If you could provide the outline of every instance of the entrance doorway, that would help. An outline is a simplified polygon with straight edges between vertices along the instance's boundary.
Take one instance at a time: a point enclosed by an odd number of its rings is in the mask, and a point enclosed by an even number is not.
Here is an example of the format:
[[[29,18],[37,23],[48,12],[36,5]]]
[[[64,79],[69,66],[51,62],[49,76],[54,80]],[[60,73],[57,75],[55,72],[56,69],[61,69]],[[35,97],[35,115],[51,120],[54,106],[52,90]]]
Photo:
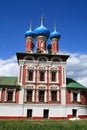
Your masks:
[[[77,109],[72,109],[72,115],[73,117],[77,117]]]
[[[43,117],[44,119],[48,119],[49,115],[49,110],[47,109],[43,111]]]
[[[32,118],[32,109],[27,109],[27,118]]]

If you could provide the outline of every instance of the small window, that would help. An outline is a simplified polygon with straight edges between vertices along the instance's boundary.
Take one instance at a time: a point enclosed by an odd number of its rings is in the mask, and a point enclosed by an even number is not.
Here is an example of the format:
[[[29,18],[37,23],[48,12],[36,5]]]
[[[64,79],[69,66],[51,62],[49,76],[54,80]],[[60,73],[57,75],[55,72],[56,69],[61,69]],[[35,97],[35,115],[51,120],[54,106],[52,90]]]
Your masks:
[[[54,81],[55,83],[56,79],[56,72],[51,72],[51,81]]]
[[[27,118],[32,118],[32,109],[28,109],[27,112]]]
[[[57,91],[51,91],[51,101],[57,101]]]
[[[43,72],[40,72],[40,81],[44,81],[45,79],[45,72],[41,71]]]
[[[12,102],[13,98],[13,91],[8,91],[7,96],[7,101],[8,101]]]
[[[43,117],[44,119],[48,119],[49,115],[49,110],[47,109],[48,110],[44,110],[43,113]]]
[[[76,109],[72,109],[72,115],[73,117],[77,117],[77,110]]]
[[[77,93],[73,93],[73,101],[76,102],[77,102]]]
[[[28,79],[29,81],[33,81],[33,71],[28,71]]]
[[[32,102],[32,90],[28,90],[27,93],[27,100],[28,102]]]

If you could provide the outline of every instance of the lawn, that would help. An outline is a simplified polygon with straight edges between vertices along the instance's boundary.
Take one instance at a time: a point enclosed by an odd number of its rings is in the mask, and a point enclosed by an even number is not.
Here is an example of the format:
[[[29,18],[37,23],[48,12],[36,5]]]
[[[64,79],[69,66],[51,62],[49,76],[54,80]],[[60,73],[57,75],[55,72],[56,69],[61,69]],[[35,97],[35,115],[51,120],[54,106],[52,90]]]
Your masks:
[[[40,121],[24,120],[0,120],[0,130],[87,130],[87,120],[70,121],[66,120],[68,121],[65,120],[61,121],[50,121],[48,120]]]

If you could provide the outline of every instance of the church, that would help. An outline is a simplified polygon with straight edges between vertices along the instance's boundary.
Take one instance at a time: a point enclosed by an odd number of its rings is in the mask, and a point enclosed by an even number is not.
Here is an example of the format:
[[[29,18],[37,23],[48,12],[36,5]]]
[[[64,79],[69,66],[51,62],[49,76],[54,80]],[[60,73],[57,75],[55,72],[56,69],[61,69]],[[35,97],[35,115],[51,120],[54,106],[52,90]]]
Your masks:
[[[28,119],[41,120],[45,119],[56,120],[61,119],[80,118],[80,119],[87,118],[87,88],[76,81],[70,78],[66,78],[66,70],[67,60],[69,57],[69,55],[61,54],[59,51],[59,41],[61,37],[60,33],[58,32],[56,28],[56,24],[55,23],[53,32],[51,32],[45,27],[43,22],[43,18],[41,18],[41,22],[39,27],[35,28],[33,32],[31,24],[29,30],[25,32],[26,51],[22,53],[18,52],[16,53],[18,64],[19,73],[18,71],[18,77],[12,77],[0,76],[0,119]],[[48,40],[50,40],[50,43],[47,43]]]

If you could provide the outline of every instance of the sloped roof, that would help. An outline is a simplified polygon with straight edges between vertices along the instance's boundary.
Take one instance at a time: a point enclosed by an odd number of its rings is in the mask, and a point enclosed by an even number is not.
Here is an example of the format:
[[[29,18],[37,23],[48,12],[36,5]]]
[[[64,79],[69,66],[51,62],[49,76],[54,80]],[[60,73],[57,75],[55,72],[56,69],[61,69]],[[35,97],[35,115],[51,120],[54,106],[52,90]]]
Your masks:
[[[66,87],[70,89],[87,89],[86,87],[74,80],[70,78],[67,78],[66,81]]]
[[[2,76],[4,77],[0,77],[0,86],[15,86],[15,87],[19,86],[18,83],[18,77],[6,77]]]

